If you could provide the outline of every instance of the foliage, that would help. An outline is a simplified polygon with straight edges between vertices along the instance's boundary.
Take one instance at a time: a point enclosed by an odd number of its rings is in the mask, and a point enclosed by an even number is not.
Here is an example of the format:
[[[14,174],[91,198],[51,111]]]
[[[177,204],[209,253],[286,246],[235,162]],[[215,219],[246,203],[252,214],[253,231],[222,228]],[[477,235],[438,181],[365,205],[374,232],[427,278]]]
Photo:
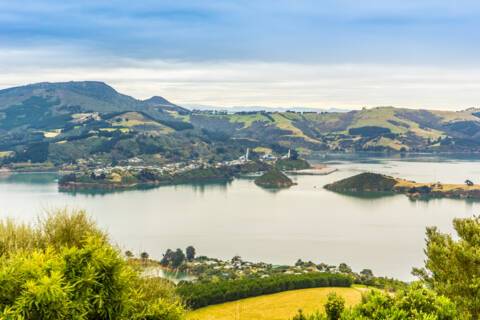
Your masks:
[[[327,317],[328,320],[336,320],[340,319],[340,317],[345,307],[345,299],[339,296],[335,293],[332,293],[328,295],[327,303],[326,301],[325,306],[325,310]]]
[[[340,180],[330,184],[325,185],[326,189],[338,192],[361,192],[363,191],[368,192],[372,191],[377,192],[392,192],[397,182],[395,178],[375,173],[366,172],[357,175]]]
[[[176,251],[172,251],[171,249],[167,249],[167,250],[163,256],[162,260],[160,262],[161,265],[166,267],[170,267],[176,269],[180,267],[185,261],[186,259],[185,255],[182,250],[178,248]]]
[[[262,187],[267,188],[282,188],[289,187],[294,185],[293,181],[281,171],[275,168],[273,168],[254,180],[255,184]]]
[[[283,274],[273,275],[265,278],[251,277],[232,280],[226,280],[192,283],[184,282],[179,284],[177,291],[190,308],[199,308],[208,305],[250,297],[290,290],[307,288],[326,287],[332,286],[339,287],[349,287],[352,283],[352,279],[348,276],[339,274],[319,273],[308,273],[310,274],[293,275]]]
[[[298,159],[280,159],[276,161],[275,166],[280,170],[298,170],[307,169],[311,168],[311,166],[306,160],[296,158]],[[296,151],[295,154],[297,154]]]
[[[420,320],[448,320],[459,319],[455,306],[448,298],[438,295],[433,291],[425,288],[418,283],[412,285],[407,289],[393,295],[377,290],[370,291],[362,298],[362,302],[358,305],[350,309],[344,309],[344,302],[337,296],[331,295],[325,305],[326,314],[317,313],[309,316],[305,316],[305,320],[329,320],[333,319],[346,320],[409,320],[413,319]]]
[[[0,241],[2,250],[0,257],[0,319],[75,319],[79,320],[98,319],[181,319],[183,315],[183,308],[171,287],[141,279],[135,271],[129,267],[118,251],[108,243],[107,238],[82,211],[72,212],[61,210],[57,213],[51,213],[40,220],[35,226],[17,225],[10,221],[0,223]]]
[[[358,135],[368,137],[375,137],[377,136],[391,133],[391,129],[375,126],[363,126],[365,127],[361,127],[353,128],[349,129],[349,134],[352,135]]]
[[[454,239],[451,235],[441,233],[435,228],[427,228],[426,248],[425,252],[427,257],[425,265],[425,269],[413,271],[437,292],[448,297],[454,301],[461,311],[465,313],[467,318],[476,319],[480,318],[480,269],[479,265],[480,257],[480,217],[472,217],[474,218],[456,219],[453,222],[454,228],[458,235],[458,240]]]
[[[433,291],[427,289],[418,284],[414,284],[409,288],[394,295],[390,295],[379,291],[370,291],[363,299],[362,303],[350,310],[343,313],[340,319],[344,320],[363,319],[370,319],[374,320],[391,319],[406,320],[410,319],[439,320],[449,320],[458,319],[455,305],[448,299],[442,296],[438,295]]]
[[[190,261],[194,260],[196,252],[194,247],[192,246],[188,246],[185,251],[186,255],[186,259],[189,261]]]

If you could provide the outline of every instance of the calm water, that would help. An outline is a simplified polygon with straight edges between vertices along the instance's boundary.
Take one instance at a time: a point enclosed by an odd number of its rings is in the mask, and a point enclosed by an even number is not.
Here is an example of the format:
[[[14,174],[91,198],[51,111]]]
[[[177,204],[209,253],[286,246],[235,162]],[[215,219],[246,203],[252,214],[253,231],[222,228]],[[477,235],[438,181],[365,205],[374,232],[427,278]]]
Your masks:
[[[20,174],[0,179],[0,218],[9,216],[24,221],[33,221],[38,214],[45,210],[65,206],[86,209],[101,226],[106,229],[121,248],[136,252],[147,251],[152,257],[159,258],[166,249],[195,245],[198,254],[222,258],[230,258],[237,254],[250,261],[263,261],[279,264],[293,264],[298,258],[334,264],[345,262],[358,271],[369,267],[377,274],[409,280],[412,266],[422,266],[425,227],[434,225],[446,232],[452,232],[451,222],[454,217],[467,217],[479,212],[480,203],[462,200],[411,201],[402,194],[377,198],[367,197],[361,198],[337,194],[321,189],[324,184],[364,171],[378,172],[420,181],[462,182],[467,178],[480,183],[480,160],[459,160],[432,158],[396,159],[342,159],[328,157],[323,160],[340,170],[328,176],[296,176],[298,185],[276,193],[257,188],[252,180],[240,179],[228,184],[173,186],[101,195],[64,194],[58,192],[54,176],[42,174]]]

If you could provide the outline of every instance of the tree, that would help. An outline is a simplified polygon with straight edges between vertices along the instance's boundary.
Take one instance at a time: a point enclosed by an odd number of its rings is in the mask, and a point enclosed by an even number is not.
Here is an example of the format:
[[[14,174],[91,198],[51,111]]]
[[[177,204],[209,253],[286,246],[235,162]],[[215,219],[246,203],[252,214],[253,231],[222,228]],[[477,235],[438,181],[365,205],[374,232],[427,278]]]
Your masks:
[[[414,274],[418,276],[427,284],[437,292],[449,298],[456,303],[460,310],[464,313],[466,318],[473,319],[479,319],[480,315],[480,269],[479,265],[480,257],[480,217],[472,217],[474,218],[454,219],[453,224],[455,230],[458,236],[458,240],[450,235],[441,233],[435,227],[427,228],[426,237],[426,246],[425,253],[427,258],[424,269],[414,269]]]
[[[327,317],[328,320],[336,320],[340,319],[342,313],[345,307],[345,301],[343,297],[339,296],[335,293],[330,293],[328,296],[327,301],[325,304],[325,310]]]
[[[195,248],[192,246],[188,246],[186,249],[186,258],[189,262],[190,261],[194,260],[196,252]]]
[[[145,262],[149,259],[149,254],[147,252],[143,252],[140,254],[140,258]]]
[[[163,256],[161,261],[160,262],[161,265],[167,267],[165,266],[169,266],[173,258],[174,253],[171,249],[167,249],[167,250]]]
[[[374,275],[371,269],[363,269],[360,273],[360,278],[363,284],[370,285],[372,285],[374,282]]]
[[[126,250],[128,251],[125,251],[125,256],[129,259],[133,258],[134,256],[134,255],[130,250]]]
[[[345,263],[340,263],[339,267],[338,265],[338,270],[339,272],[348,274],[352,273],[352,271],[351,267],[350,267]]]
[[[185,255],[181,249],[177,249],[174,254],[173,258],[171,262],[173,268],[175,268],[175,269],[179,267],[184,263],[185,259]]]

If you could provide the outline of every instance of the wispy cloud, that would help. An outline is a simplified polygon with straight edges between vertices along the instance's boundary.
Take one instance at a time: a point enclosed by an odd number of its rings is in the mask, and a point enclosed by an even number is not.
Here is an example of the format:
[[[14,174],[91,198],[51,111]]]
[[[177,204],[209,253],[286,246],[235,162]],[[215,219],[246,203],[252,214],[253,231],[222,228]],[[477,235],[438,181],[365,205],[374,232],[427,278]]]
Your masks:
[[[448,109],[459,109],[478,105],[480,98],[480,68],[415,66],[411,65],[355,64],[334,64],[244,61],[236,62],[153,60],[95,57],[70,47],[69,53],[61,52],[61,48],[55,48],[56,55],[47,49],[31,51],[18,50],[0,53],[0,88],[43,81],[98,80],[107,82],[120,91],[143,99],[155,95],[162,95],[176,103],[232,106],[237,105],[294,106],[359,108],[366,106],[393,105],[397,106]]]
[[[412,0],[385,1],[377,0],[313,0],[293,1],[289,0],[227,1],[216,0],[198,1],[149,0],[141,1],[120,0],[108,1],[86,0],[81,1],[35,0],[14,1],[0,0],[0,87],[42,81],[93,79],[107,81],[121,90],[139,97],[161,94],[177,102],[231,105],[243,104],[332,106],[359,107],[365,105],[397,105],[450,108],[475,105],[479,102],[480,32],[480,3],[469,0],[456,1]]]

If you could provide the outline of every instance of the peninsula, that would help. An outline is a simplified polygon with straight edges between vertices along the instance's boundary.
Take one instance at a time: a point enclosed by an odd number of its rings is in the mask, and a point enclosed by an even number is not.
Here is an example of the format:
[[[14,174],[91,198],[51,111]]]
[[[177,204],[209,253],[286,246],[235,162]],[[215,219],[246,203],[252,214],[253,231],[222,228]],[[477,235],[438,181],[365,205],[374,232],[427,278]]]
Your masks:
[[[469,199],[480,199],[480,185],[474,183],[469,180],[465,181],[465,184],[444,184],[439,182],[433,183],[422,183],[375,173],[367,173],[369,172],[356,175],[324,186],[325,189],[341,193],[352,193],[379,192],[404,194],[413,199],[444,198]]]

